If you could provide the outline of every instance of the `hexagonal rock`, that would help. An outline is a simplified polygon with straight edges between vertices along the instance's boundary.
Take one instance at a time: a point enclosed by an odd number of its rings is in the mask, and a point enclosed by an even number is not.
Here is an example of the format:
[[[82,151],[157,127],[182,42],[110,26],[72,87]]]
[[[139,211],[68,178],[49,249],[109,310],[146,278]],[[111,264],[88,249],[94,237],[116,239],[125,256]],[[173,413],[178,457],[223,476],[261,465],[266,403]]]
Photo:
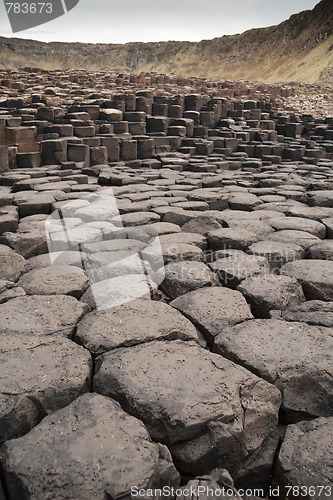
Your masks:
[[[26,296],[10,300],[9,302],[0,305],[0,334],[6,333],[34,335],[35,334],[40,336],[58,334],[68,337],[72,334],[76,324],[89,309],[85,304],[80,303],[73,297],[63,295],[51,296],[45,296],[37,295],[35,296]]]
[[[161,245],[165,246],[175,244],[190,244],[196,246],[204,251],[207,247],[207,241],[205,237],[201,234],[195,233],[188,233],[183,231],[180,233],[176,233],[165,235],[160,236],[160,241]]]
[[[296,279],[286,276],[281,276],[269,274],[264,276],[253,276],[243,281],[237,288],[243,295],[251,306],[252,313],[257,318],[270,318],[270,310],[283,310],[297,305],[305,300],[302,288]]]
[[[18,226],[18,218],[16,214],[14,213],[9,213],[1,209],[0,214],[0,235],[4,233],[5,232],[14,232],[17,230]]]
[[[231,328],[215,338],[215,351],[240,364],[270,382],[275,384],[281,390],[283,397],[283,408],[289,421],[304,415],[308,417],[333,415],[333,389],[332,385],[333,367],[331,352],[333,347],[333,339],[331,335],[322,329],[302,323],[288,323],[278,320],[263,320],[249,321]]]
[[[265,257],[253,255],[243,254],[236,255],[219,259],[210,264],[210,268],[215,272],[216,272],[222,285],[232,288],[236,288],[243,280],[251,276],[269,273],[269,265],[268,261]]]
[[[169,263],[164,269],[165,273],[165,278],[160,287],[160,288],[166,295],[172,299],[174,299],[186,293],[200,288],[219,285],[219,281],[217,277],[204,263],[192,261],[182,261],[180,262]]]
[[[84,267],[92,283],[103,281],[114,278],[126,276],[130,274],[143,274],[144,270],[142,261],[139,255],[128,249],[129,250],[106,252],[98,252],[89,254],[88,257],[84,263]],[[160,263],[162,264],[162,259]]]
[[[332,190],[319,190],[317,191],[308,191],[308,195],[310,196],[310,203],[308,203],[312,206],[319,207],[328,207],[332,208],[333,206],[333,195]]]
[[[308,249],[308,254],[309,258],[313,259],[326,260],[333,260],[333,240],[328,239],[316,244],[312,246]]]
[[[158,235],[172,234],[181,232],[181,227],[175,224],[164,222],[157,222],[145,227],[144,225],[142,229],[155,230]]]
[[[222,224],[216,221],[213,217],[209,216],[199,216],[192,219],[186,223],[181,227],[182,232],[202,234],[202,235],[207,236],[208,233],[214,230],[222,228]]]
[[[84,251],[88,254],[94,254],[98,252],[112,252],[127,251],[129,255],[138,252],[145,249],[147,245],[143,242],[135,239],[127,239],[113,239],[92,243],[83,244],[82,247]]]
[[[209,249],[214,250],[218,250],[230,248],[235,249],[241,250],[245,250],[253,244],[259,240],[259,236],[252,232],[248,231],[245,229],[241,231],[237,228],[222,228],[209,232],[207,236]]]
[[[305,296],[308,300],[319,300],[328,301],[333,300],[333,261],[310,259],[312,260],[301,260],[289,263],[285,265],[281,268],[281,274],[287,275],[296,278],[302,285]]]
[[[122,305],[103,311],[93,312],[84,317],[78,324],[76,333],[75,340],[95,354],[100,354],[121,347],[126,347],[148,342],[154,340],[198,340],[197,332],[193,324],[180,313],[165,303],[148,300],[137,299]]]
[[[279,217],[269,218],[264,221],[278,231],[283,230],[291,230],[304,231],[312,234],[320,238],[325,238],[326,234],[326,228],[324,224],[317,221],[312,220],[308,218],[298,217],[287,217],[283,218]]]
[[[88,284],[88,279],[83,270],[73,266],[67,266],[55,266],[47,268],[36,269],[31,271],[26,274],[19,280],[18,285],[24,289],[28,295],[69,295],[79,299],[87,288]]]
[[[179,475],[172,462],[170,454],[166,447],[152,442],[148,433],[142,422],[124,412],[115,401],[95,394],[85,394],[64,409],[58,411],[47,417],[27,435],[20,439],[7,442],[2,450],[3,464],[11,498],[52,500],[68,498],[84,500],[112,498],[131,498],[131,488],[135,486],[139,488],[161,488],[166,485],[177,488],[179,484]]]
[[[251,211],[255,207],[264,203],[256,195],[249,193],[245,192],[241,192],[237,193],[234,192],[229,195],[228,199],[229,207],[232,209],[236,210]]]
[[[26,191],[21,199],[15,199],[15,204],[17,204],[19,208],[19,213],[21,218],[31,215],[38,214],[50,214],[51,212],[52,203],[55,202],[55,198],[51,194],[45,193],[38,193],[34,191]]]
[[[0,242],[10,247],[25,258],[28,258],[45,253],[48,251],[47,241],[44,229],[36,228],[38,227],[33,226],[29,229],[23,229],[19,224],[19,229],[17,233],[5,232],[0,238]]]
[[[333,418],[320,418],[309,421],[304,421],[297,424],[288,426],[277,460],[274,477],[280,485],[281,494],[287,494],[286,485],[290,486],[289,493],[293,491],[296,497],[301,490],[303,494],[308,494],[307,498],[318,500],[332,497],[333,472],[332,467],[333,425]],[[295,487],[294,491],[291,487]]]
[[[180,261],[204,261],[204,254],[202,250],[196,246],[191,244],[181,243],[168,243],[161,245],[162,253],[165,265],[171,262]],[[156,256],[156,250],[153,248],[151,251],[150,249],[142,251],[142,256],[144,260],[148,260],[153,266],[154,260],[156,257],[160,263],[160,260],[159,256]]]
[[[84,252],[72,251],[67,251],[60,253],[52,254],[48,253],[40,255],[33,257],[28,260],[30,266],[30,270],[46,268],[52,267],[52,265],[57,266],[71,266],[82,267],[82,263],[86,257],[86,255]]]
[[[282,318],[287,321],[293,321],[304,322],[312,325],[316,325],[326,327],[333,327],[333,302],[327,302],[314,300],[310,300],[303,303],[295,307],[293,307],[283,312]]]
[[[133,213],[123,214],[121,217],[121,221],[124,227],[132,226],[138,226],[159,222],[161,217],[157,214],[152,212],[134,212]]]
[[[288,244],[293,244],[301,246],[305,250],[306,250],[313,245],[322,241],[318,237],[308,232],[295,230],[280,230],[282,231],[277,231],[268,235],[267,239],[275,241],[284,242]]]
[[[305,255],[305,252],[301,246],[295,244],[278,242],[279,241],[265,240],[254,244],[249,247],[248,252],[253,255],[257,255],[262,256],[267,258],[269,262],[271,272],[278,272],[282,266],[288,262],[303,259]]]
[[[212,345],[214,337],[224,330],[224,329],[242,322],[253,318],[248,305],[245,299],[240,292],[220,287],[213,287],[198,290],[188,293],[172,301],[170,305],[183,313],[203,334],[210,345]]]
[[[1,442],[22,435],[26,432],[45,414],[66,406],[81,394],[89,390],[92,365],[91,357],[88,351],[67,339],[45,337],[42,342],[40,337],[35,335],[27,336],[19,336],[11,334],[1,334],[0,339],[0,395],[1,411],[0,416]]]
[[[222,357],[212,354],[193,342],[171,341],[173,342],[155,342],[133,347],[115,350],[103,355],[99,358],[94,379],[94,390],[98,392],[116,399],[133,414],[144,421],[152,438],[169,446],[179,470],[192,474],[205,473],[215,467],[228,465],[232,470],[237,469],[244,458],[259,446],[277,423],[277,414],[281,401],[281,394],[276,388]]]
[[[237,230],[240,232],[244,231],[245,228],[248,233],[252,233],[257,236],[257,241],[265,239],[271,234],[274,233],[274,229],[264,221],[256,219],[257,220],[246,219],[241,217],[240,219],[233,218],[228,221],[228,225],[230,229]]]
[[[1,279],[8,280],[16,282],[20,277],[25,272],[29,271],[29,265],[25,258],[17,253],[9,247],[5,245],[0,245],[0,273]]]
[[[101,230],[97,228],[92,227],[88,224],[84,224],[81,226],[71,228],[66,231],[51,231],[52,226],[46,226],[46,228],[49,232],[50,241],[52,245],[52,252],[59,252],[71,250],[74,251],[79,251],[81,245],[87,242],[98,242],[103,240],[103,235]]]

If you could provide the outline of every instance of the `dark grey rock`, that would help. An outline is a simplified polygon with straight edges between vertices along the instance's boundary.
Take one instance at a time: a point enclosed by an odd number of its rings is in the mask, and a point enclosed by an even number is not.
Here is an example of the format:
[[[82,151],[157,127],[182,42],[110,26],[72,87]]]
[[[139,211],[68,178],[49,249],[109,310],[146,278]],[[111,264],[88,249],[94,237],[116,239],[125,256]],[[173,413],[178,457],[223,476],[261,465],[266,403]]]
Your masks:
[[[80,269],[74,266],[53,266],[49,268],[36,269],[27,273],[19,280],[18,285],[24,289],[28,295],[69,295],[79,299],[87,288],[88,284],[88,278],[82,269]]]
[[[284,311],[282,315],[282,319],[289,321],[305,322],[311,325],[316,325],[326,327],[333,327],[333,302],[328,302],[313,300],[309,300],[297,306],[291,308]]]
[[[216,272],[222,285],[232,288],[236,288],[244,279],[258,275],[266,275],[270,270],[268,261],[264,256],[250,255],[245,254],[237,254],[227,257],[219,259],[210,264],[210,268],[215,272]]]
[[[308,249],[308,254],[309,258],[313,259],[324,260],[333,260],[333,240],[328,239],[314,245],[309,248]]]
[[[0,273],[1,279],[9,280],[15,282],[19,279],[21,275],[29,270],[29,265],[25,258],[20,255],[13,250],[9,247],[5,245],[0,245]]]
[[[155,340],[198,340],[196,328],[180,313],[168,305],[161,302],[138,299],[104,311],[94,312],[87,315],[78,323],[75,339],[95,354],[100,354],[120,347],[131,346]]]
[[[246,230],[240,231],[236,228],[222,228],[209,232],[207,236],[209,249],[214,250],[220,250],[229,248],[234,249],[242,250],[246,251],[252,244],[256,242],[260,239],[258,235],[253,232]]]
[[[279,217],[266,219],[266,223],[272,226],[276,231],[285,230],[291,230],[304,231],[312,234],[320,238],[325,238],[326,234],[326,228],[324,224],[317,221],[312,220],[308,218],[298,217],[286,217],[284,218]]]
[[[212,344],[214,337],[228,327],[253,318],[248,305],[240,292],[220,287],[214,287],[197,290],[188,293],[172,301],[171,305],[183,313],[192,323],[198,327],[205,337],[209,344]]]
[[[333,346],[332,336],[323,329],[303,323],[288,323],[283,320],[250,320],[234,327],[216,336],[214,350],[242,365],[271,383],[275,384],[281,391],[283,396],[283,403],[282,408],[287,416],[287,420],[293,422],[295,418],[305,417],[328,416],[333,415],[333,390],[331,382],[333,370],[330,352]]]
[[[295,496],[300,491],[307,493],[308,497],[314,500],[320,500],[324,498],[329,498],[332,494],[333,473],[332,466],[333,422],[333,418],[319,418],[309,422],[304,421],[297,424],[288,426],[284,440],[279,453],[275,471],[275,479],[280,484],[281,490],[281,494],[286,494],[288,491],[283,488],[286,484],[291,487],[295,487],[295,489],[289,488],[291,494],[294,490]]]
[[[312,260],[301,260],[288,263],[281,268],[281,274],[290,276],[296,278],[302,285],[305,296],[308,300],[319,300],[328,301],[333,300],[333,261],[310,259]]]
[[[249,247],[248,252],[253,255],[257,255],[265,257],[268,259],[270,266],[271,272],[278,273],[281,267],[288,262],[303,259],[305,255],[305,252],[301,246],[295,244],[275,241],[269,240],[265,240],[254,244]]]
[[[305,300],[302,288],[296,279],[288,276],[282,276],[271,274],[270,275],[256,276],[251,277],[241,282],[237,289],[243,294],[247,301],[251,306],[252,313],[257,318],[270,318],[270,310],[284,310],[297,305]]]
[[[27,435],[17,440],[9,441],[4,445],[2,452],[2,461],[11,498],[53,500],[57,498],[68,498],[84,500],[114,498],[131,500],[131,487],[147,489],[166,486],[177,488],[179,484],[179,475],[172,462],[170,454],[166,447],[152,441],[142,422],[124,412],[117,403],[110,399],[94,394],[86,394],[79,398],[66,408],[58,411],[47,417]]]
[[[26,296],[13,299],[4,304],[0,304],[0,333],[22,334],[43,336],[56,334],[67,337],[71,336],[74,330],[76,324],[88,310],[86,305],[79,302],[73,297],[62,295],[45,296],[37,295],[35,296]]]
[[[290,230],[280,230],[282,231],[277,231],[269,235],[267,239],[275,241],[282,242],[289,244],[294,244],[302,247],[306,251],[310,247],[315,244],[320,243],[321,239],[306,231]]]
[[[133,347],[118,349],[102,355],[98,360],[94,382],[94,390],[104,395],[115,398],[131,413],[144,421],[153,439],[169,445],[178,469],[191,474],[205,473],[215,467],[225,467],[227,462],[232,471],[237,469],[248,454],[260,447],[263,441],[277,424],[277,414],[281,401],[281,394],[276,388],[222,357],[212,354],[193,342],[175,341],[171,342],[154,342]]]
[[[161,289],[169,298],[174,299],[190,291],[209,286],[216,286],[220,283],[217,277],[203,262],[187,261],[170,263],[164,268],[165,277],[160,287]]]
[[[23,435],[34,425],[39,417],[58,409],[66,406],[81,394],[89,390],[92,366],[91,357],[88,351],[66,339],[51,337],[45,337],[42,342],[40,336],[33,335],[27,336],[20,336],[5,333],[0,335],[0,396],[1,408],[0,425],[1,431],[0,442]]]

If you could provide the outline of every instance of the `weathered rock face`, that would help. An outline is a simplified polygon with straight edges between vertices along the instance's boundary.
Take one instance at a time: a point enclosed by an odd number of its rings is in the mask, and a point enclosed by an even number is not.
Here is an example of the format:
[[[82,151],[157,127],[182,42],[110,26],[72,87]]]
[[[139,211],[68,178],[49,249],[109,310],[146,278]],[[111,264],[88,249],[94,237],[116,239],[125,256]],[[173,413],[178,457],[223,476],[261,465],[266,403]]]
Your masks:
[[[186,294],[172,301],[171,305],[180,311],[196,325],[205,337],[207,341],[211,344],[215,336],[228,327],[253,318],[248,305],[240,292],[227,289],[220,287],[215,288],[201,289]]]
[[[173,341],[175,342],[154,342],[134,347],[116,350],[103,355],[98,361],[93,387],[95,391],[118,400],[128,411],[144,421],[153,439],[167,444],[170,448],[178,466],[184,472],[195,474],[199,471],[208,471],[217,466],[232,465],[233,469],[237,469],[246,456],[258,448],[277,423],[277,414],[281,400],[279,390],[242,368],[223,358],[207,352],[193,342]]]
[[[67,295],[72,296],[78,299],[82,296],[88,285],[88,278],[82,270],[74,266],[56,266],[49,268],[45,268],[33,270],[27,273],[19,280],[18,285],[24,289],[28,295]]]
[[[27,225],[19,224],[17,232],[4,232],[0,238],[0,243],[8,246],[27,259],[33,256],[42,254],[47,252],[47,242],[45,232],[44,224],[31,224]]]
[[[174,299],[191,291],[209,286],[216,286],[220,283],[217,277],[204,263],[198,262],[183,261],[168,264],[165,268],[165,277],[160,287],[163,292],[172,299]]]
[[[20,255],[6,245],[0,245],[0,273],[1,279],[4,279],[16,282],[20,277],[25,272],[29,271],[29,265],[27,261]]]
[[[198,340],[197,332],[193,324],[177,311],[164,303],[139,299],[105,311],[90,313],[79,322],[76,332],[75,340],[86,347],[94,354],[100,354],[121,347],[127,347],[156,340]]]
[[[281,390],[283,397],[282,407],[289,422],[304,417],[331,416],[333,411],[333,397],[331,380],[333,367],[330,353],[333,345],[331,331],[302,323],[288,323],[278,320],[254,320],[237,325],[222,333],[215,338],[215,351],[219,352],[250,370],[259,376],[274,384]]]
[[[282,108],[293,90],[291,85],[268,85],[181,77],[147,72],[137,75],[67,71],[41,72],[36,69],[13,73],[0,70],[0,440],[6,446],[0,473],[9,499],[131,498],[130,485],[180,485],[175,465],[183,475],[181,484],[232,486],[231,478],[212,469],[226,466],[239,488],[251,488],[254,496],[269,498],[273,466],[287,425],[304,420],[332,418],[332,310],[333,152],[332,116],[318,117]],[[137,420],[131,414],[143,420],[151,437]],[[110,396],[122,403],[122,410],[110,400]],[[186,496],[183,489],[171,497]],[[91,389],[103,394],[85,395]]]
[[[285,230],[289,230],[304,231],[312,234],[320,238],[325,238],[326,234],[326,229],[324,224],[317,221],[312,220],[308,218],[296,217],[286,217],[284,218],[278,217],[274,218],[270,218],[266,219],[266,223],[273,227],[277,231]]]
[[[299,13],[278,25],[257,30],[248,30],[244,33],[195,42],[172,41],[155,43],[104,44],[54,43],[50,45],[38,41],[3,38],[1,42],[1,60],[4,68],[33,67],[49,67],[51,50],[53,66],[63,71],[69,67],[80,71],[86,76],[88,67],[97,72],[121,72],[122,76],[125,72],[132,71],[139,80],[145,81],[147,71],[156,71],[163,72],[167,67],[170,72],[191,77],[195,68],[196,74],[206,81],[208,73],[216,78],[226,74],[233,80],[247,80],[255,78],[260,81],[329,82],[331,58],[326,54],[322,57],[318,68],[308,68],[309,60],[315,60],[316,54],[323,52],[328,38],[331,34],[329,21],[332,15],[330,2],[324,1],[315,6],[313,10]],[[308,114],[310,109],[318,110],[323,105],[329,109],[329,96],[317,96],[313,103],[306,93],[296,97],[295,102],[300,101]],[[102,115],[104,119],[120,120],[123,115],[118,109],[110,108]],[[295,54],[300,65],[287,65]],[[267,58],[267,46],[272,47],[271,57]],[[156,75],[160,83],[166,75]],[[46,114],[39,113],[42,118],[53,109],[47,108]],[[324,31],[325,21],[328,22],[328,31]],[[53,94],[48,97],[54,97],[54,88],[51,82]],[[224,57],[216,63],[222,53]],[[286,47],[286,36],[289,42]]]
[[[300,490],[308,494],[308,496],[316,500],[332,496],[332,484],[333,480],[332,465],[333,422],[333,418],[318,418],[309,422],[305,421],[297,424],[288,426],[282,446],[279,452],[278,458],[275,470],[275,478],[281,485],[281,492],[286,494],[289,493],[297,494]],[[287,484],[286,488],[282,487]]]
[[[310,257],[310,258],[314,259],[333,260],[333,240],[327,240],[316,244],[312,246],[308,249],[308,253]]]
[[[208,238],[209,248],[212,250],[216,250],[228,248],[242,250],[247,250],[250,246],[258,241],[259,237],[253,232],[246,230],[240,232],[236,229],[232,228],[222,228],[209,232],[207,238]]]
[[[284,242],[282,243],[278,241],[265,240],[254,244],[249,247],[249,253],[261,256],[266,257],[269,262],[271,271],[275,273],[278,273],[281,267],[288,262],[303,259],[305,255],[305,252],[302,247],[297,244],[288,242]]]
[[[32,335],[27,336],[11,334],[1,334],[0,339],[0,380],[1,394],[0,441],[2,442],[22,435],[35,425],[44,415],[69,404],[81,394],[89,390],[92,367],[91,357],[88,351],[66,339],[50,337],[44,337],[42,341],[40,336]]]
[[[253,255],[249,255],[240,253],[217,260],[210,264],[210,267],[218,276],[222,285],[232,288],[236,288],[243,280],[252,276],[260,275],[269,273],[269,262],[265,257]]]
[[[166,447],[152,442],[142,422],[127,414],[113,400],[94,394],[85,394],[66,408],[58,411],[49,416],[26,436],[6,443],[2,451],[2,462],[6,471],[8,488],[11,498],[30,499],[79,498],[83,500],[113,498],[131,498],[131,488],[160,488],[164,486],[179,487],[179,475],[173,465],[170,454]]]
[[[281,268],[281,274],[288,275],[297,279],[302,285],[305,296],[308,300],[316,300],[331,301],[333,298],[333,262],[324,260],[319,260],[311,259],[311,266],[308,260],[302,260],[295,262],[289,263]]]
[[[270,318],[270,310],[284,310],[296,306],[305,300],[301,285],[295,279],[288,276],[268,275],[263,276],[255,276],[247,279],[241,282],[237,289],[242,293],[251,306],[251,310],[256,318]]]
[[[307,301],[299,305],[286,310],[282,313],[282,318],[287,321],[294,321],[303,322],[307,323],[311,325],[316,325],[326,327],[333,327],[333,305],[331,302],[327,302],[312,300],[314,301]]]
[[[63,295],[51,296],[32,295],[15,298],[6,303],[0,305],[0,333],[24,334],[29,335],[51,335],[55,334],[68,337],[72,335],[76,324],[88,310],[86,305],[78,302],[75,298]]]

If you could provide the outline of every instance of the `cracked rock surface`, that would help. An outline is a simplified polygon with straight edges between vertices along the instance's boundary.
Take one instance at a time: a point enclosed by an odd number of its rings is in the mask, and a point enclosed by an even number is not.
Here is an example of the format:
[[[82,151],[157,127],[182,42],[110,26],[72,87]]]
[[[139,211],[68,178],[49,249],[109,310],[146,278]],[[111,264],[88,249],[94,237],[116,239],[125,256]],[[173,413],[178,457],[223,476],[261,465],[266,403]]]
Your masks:
[[[94,379],[94,390],[106,396],[113,397],[133,414],[143,420],[153,438],[169,445],[174,457],[183,471],[194,474],[199,470],[206,470],[231,463],[237,468],[248,453],[258,448],[277,421],[277,414],[281,401],[281,396],[279,390],[240,367],[221,357],[202,350],[200,346],[191,342],[175,341],[171,342],[154,342],[129,348],[117,349],[104,355],[98,360],[96,373]],[[221,449],[222,439],[225,444]]]
[[[185,500],[186,486],[231,487],[230,499],[239,500],[238,488],[248,489],[243,500],[269,499],[272,485],[286,498],[285,486],[306,487],[332,484],[332,468],[333,369],[332,358],[333,298],[333,118],[283,108],[293,92],[293,85],[222,81],[146,73],[137,75],[71,70],[45,71],[27,68],[16,72],[0,70],[0,500],[135,499],[134,486],[144,489],[143,499],[166,497],[149,489],[167,486],[179,489],[165,496],[171,500]],[[209,499],[206,490],[193,498]],[[322,500],[317,489],[309,498]]]
[[[71,405],[48,416],[27,435],[17,440],[9,441],[2,449],[2,461],[9,478],[8,487],[12,498],[30,499],[79,498],[83,500],[113,498],[131,498],[130,494],[133,483],[139,488],[162,487],[166,484],[176,487],[179,485],[179,475],[172,462],[170,454],[166,447],[152,442],[150,437],[142,422],[124,412],[115,401],[95,394],[86,394],[75,400]],[[85,444],[88,440],[89,446]]]

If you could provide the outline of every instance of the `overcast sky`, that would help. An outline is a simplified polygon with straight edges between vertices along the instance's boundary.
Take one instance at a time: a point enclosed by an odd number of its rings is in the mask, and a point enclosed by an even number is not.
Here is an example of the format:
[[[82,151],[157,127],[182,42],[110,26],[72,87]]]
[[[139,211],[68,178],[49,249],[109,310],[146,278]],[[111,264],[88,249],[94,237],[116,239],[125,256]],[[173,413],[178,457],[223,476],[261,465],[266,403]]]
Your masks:
[[[301,11],[312,9],[320,0],[125,0],[80,0],[79,4],[72,10],[65,15],[44,25],[21,32],[15,34],[15,37],[26,38],[44,41],[56,41],[104,43],[122,43],[134,41],[147,42],[151,41],[182,40],[196,41],[218,37],[223,35],[239,33],[252,28],[273,25],[278,23]],[[13,36],[2,0],[0,0],[0,36],[9,37]]]

